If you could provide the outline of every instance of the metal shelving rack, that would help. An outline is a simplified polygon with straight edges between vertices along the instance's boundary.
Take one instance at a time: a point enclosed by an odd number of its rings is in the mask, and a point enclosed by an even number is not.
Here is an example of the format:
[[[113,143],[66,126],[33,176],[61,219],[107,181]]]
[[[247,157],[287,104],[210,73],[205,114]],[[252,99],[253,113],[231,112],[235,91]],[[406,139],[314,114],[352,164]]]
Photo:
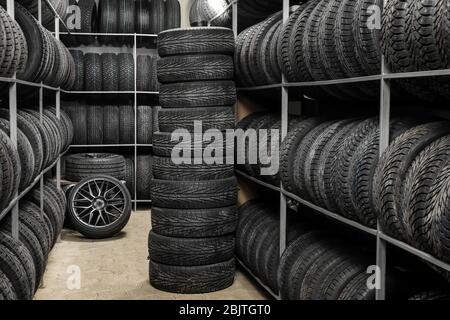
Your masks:
[[[17,97],[18,85],[31,88],[36,88],[39,92],[38,100],[40,117],[41,115],[41,122],[44,109],[44,90],[55,93],[55,98],[56,116],[60,120],[60,99],[61,89],[49,86],[42,83],[35,83],[17,79],[15,74],[10,78],[6,78],[0,77],[0,82],[8,84],[9,115],[10,127],[10,139],[17,150],[17,119],[18,101]],[[40,187],[40,204],[41,213],[43,216],[43,199],[44,177],[48,172],[54,169],[56,170],[56,183],[58,188],[61,188],[60,172],[61,164],[60,160],[67,150],[59,155],[57,159],[49,166],[43,170],[27,188],[19,193],[15,194],[13,199],[8,205],[0,214],[0,220],[11,213],[12,229],[12,235],[15,239],[19,239],[19,201],[32,189],[39,183]],[[60,18],[48,0],[38,0],[38,22],[41,23],[42,19],[42,1],[45,1],[55,15],[55,37],[59,39],[59,34]],[[6,0],[6,12],[15,20],[15,0]],[[64,21],[62,24],[65,26]]]
[[[133,106],[135,117],[134,144],[84,145],[71,145],[69,150],[84,149],[95,149],[100,148],[104,149],[108,148],[133,149],[134,166],[135,176],[134,198],[131,200],[134,204],[134,209],[136,212],[138,204],[151,204],[152,200],[140,199],[137,198],[137,160],[140,149],[154,148],[152,144],[139,144],[137,134],[138,129],[137,124],[138,97],[143,96],[156,96],[160,93],[156,91],[137,91],[137,75],[138,39],[144,38],[153,39],[154,41],[154,45],[156,45],[158,35],[152,34],[124,33],[86,33],[72,32],[71,35],[75,36],[98,37],[106,36],[109,37],[125,37],[133,39],[132,46],[134,65],[134,91],[74,91],[60,90],[65,95],[72,96],[76,95],[80,96],[91,95],[128,96],[133,99]],[[68,31],[59,33],[65,36],[69,35]],[[103,50],[98,46],[94,47],[99,51]]]
[[[285,251],[287,228],[286,220],[287,212],[287,199],[293,200],[335,221],[374,237],[376,241],[376,263],[380,271],[380,289],[376,290],[376,300],[386,300],[386,278],[387,246],[392,245],[446,271],[450,272],[450,264],[440,260],[429,254],[385,234],[378,224],[377,230],[370,228],[313,204],[295,195],[284,190],[283,186],[277,187],[249,176],[237,170],[238,175],[276,192],[280,192],[280,255]],[[450,69],[399,73],[390,73],[383,56],[379,75],[332,80],[296,83],[288,83],[283,75],[282,83],[254,87],[238,88],[238,92],[280,89],[281,93],[281,104],[282,140],[286,137],[288,130],[289,112],[288,108],[289,100],[289,89],[293,88],[347,84],[366,82],[380,82],[379,108],[380,130],[380,157],[389,146],[391,107],[391,80],[423,77],[446,76],[450,75]],[[290,0],[283,0],[283,23],[288,22],[289,16]],[[238,30],[237,18],[238,6],[236,3],[233,7],[233,30],[237,36]],[[279,297],[263,285],[273,297]],[[250,272],[253,277],[260,283],[259,279]],[[301,112],[301,102],[299,107]],[[444,115],[449,118],[448,114]]]

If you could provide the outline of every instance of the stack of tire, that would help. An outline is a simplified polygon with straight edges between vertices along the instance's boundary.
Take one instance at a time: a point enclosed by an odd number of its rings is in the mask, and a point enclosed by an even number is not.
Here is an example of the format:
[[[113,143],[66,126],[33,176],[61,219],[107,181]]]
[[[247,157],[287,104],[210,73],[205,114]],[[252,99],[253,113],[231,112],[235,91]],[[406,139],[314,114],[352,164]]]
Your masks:
[[[447,205],[449,197],[449,160],[448,149],[450,145],[449,135],[450,129],[448,121],[430,122],[423,124],[416,120],[399,117],[391,120],[391,144],[379,160],[379,121],[375,118],[363,120],[354,119],[328,120],[317,118],[307,118],[292,127],[282,145],[280,153],[280,170],[283,186],[287,191],[297,195],[305,200],[373,228],[380,223],[384,232],[434,255],[439,258],[448,261],[447,247],[450,235],[446,227],[449,222],[450,212]]]
[[[73,145],[102,145],[135,144],[135,114],[133,106],[129,105],[90,105],[78,102],[63,102],[63,108],[67,113],[72,121],[74,129],[74,134]],[[153,118],[153,107],[144,105],[140,105],[137,109],[137,144],[142,144],[149,145],[152,143],[153,133],[152,116]]]
[[[22,80],[39,83],[40,82],[53,87],[60,87],[67,90],[71,89],[75,81],[75,66],[74,61],[67,48],[58,40],[34,18],[32,14],[19,4],[15,2],[15,18],[17,22],[11,22],[11,19],[2,19],[6,34],[5,40],[10,42],[4,46],[8,49],[9,54],[5,54],[2,64],[2,72],[4,67],[7,76],[11,76],[13,71],[17,71],[17,77]],[[3,0],[0,4],[5,7],[6,2]],[[3,17],[6,13],[2,9]],[[28,52],[34,53],[28,56]]]
[[[372,188],[373,174],[378,164],[379,154],[379,122],[377,118],[332,120],[317,118],[306,118],[294,125],[282,144],[280,152],[280,174],[284,189],[300,197],[317,205],[374,228],[376,227],[377,217],[373,209]],[[408,129],[414,126],[417,122],[408,118],[396,118],[391,121],[391,140],[395,138]]]
[[[181,22],[180,11],[180,5],[178,0],[151,0],[153,1],[143,0],[132,1],[126,0],[102,0],[99,6],[99,13],[98,28],[100,33],[128,33],[151,34],[157,34],[161,31],[179,27]],[[107,44],[115,42],[118,39],[110,36],[100,36],[99,41]],[[126,39],[123,37],[122,42]],[[127,38],[130,40],[133,38]]]
[[[446,69],[450,68],[450,62],[446,52],[447,42],[441,39],[447,39],[450,31],[442,21],[447,21],[450,9],[439,1],[415,1],[391,0],[384,2],[384,6],[382,22],[382,37],[381,41],[383,53],[390,71],[394,73],[421,71],[429,70]],[[449,90],[449,76],[441,76],[416,79],[403,79],[396,83],[417,99],[429,102],[448,101],[450,97]]]
[[[239,223],[237,231],[237,254],[241,261],[269,287],[284,300],[374,300],[375,291],[367,288],[367,280],[369,276],[366,272],[367,268],[371,263],[368,258],[343,240],[340,240],[327,230],[315,227],[306,221],[288,221],[287,248],[280,260],[279,243],[279,216],[274,208],[260,199],[254,199],[243,204],[239,209]]]
[[[279,149],[282,143],[281,130],[281,120],[279,114],[263,112],[256,112],[240,120],[236,126],[236,130],[241,130],[249,136],[251,130],[254,130],[258,143],[253,143],[243,135],[241,140],[240,135],[236,135],[237,139],[236,152],[236,168],[243,172],[262,181],[267,182],[276,186],[280,186],[280,177],[278,169],[279,157]],[[258,152],[258,146],[262,141],[263,137],[267,138],[265,144],[267,147],[265,154]],[[304,119],[295,117],[288,122],[288,128],[291,129]],[[279,139],[278,144],[272,146],[272,133],[279,134]],[[254,158],[255,154],[259,156],[258,159]],[[268,171],[271,167],[274,172]],[[268,135],[262,135],[266,131]]]
[[[209,21],[211,21],[211,26],[227,27],[231,27],[232,11],[230,7],[227,11],[226,9],[229,4],[229,0],[217,0],[213,3],[207,0],[195,0],[192,4],[190,10],[189,18],[191,27],[208,26]],[[216,19],[212,20],[214,17],[218,17]],[[217,15],[222,14],[219,16]]]
[[[16,151],[9,136],[10,130],[9,111],[5,109],[0,109],[0,143],[2,170],[2,182],[0,207],[0,211],[6,208],[17,192],[26,189],[41,172],[52,164],[59,156],[70,145],[73,133],[72,125],[70,119],[63,113],[61,113],[61,119],[56,118],[56,109],[50,108],[45,110],[42,116],[42,123],[39,112],[28,109],[19,110],[17,116],[18,146]]]
[[[73,88],[74,91],[135,91],[135,70],[133,54],[125,53],[116,54],[112,53],[105,53],[101,54],[95,53],[88,53],[84,54],[79,50],[70,50],[75,63],[76,75],[76,79]],[[157,80],[157,70],[156,72],[157,57],[149,55],[138,55],[137,60],[136,91],[158,92],[159,88],[159,84]]]
[[[11,234],[12,226],[12,220],[10,214],[0,222],[0,300],[31,300],[41,282],[46,266],[49,253],[55,244],[62,229],[64,220],[66,201],[65,195],[48,179],[43,186],[43,209],[41,213],[40,188],[36,187],[32,189],[25,199],[20,201],[19,208],[19,239],[14,239]]]
[[[376,6],[380,7],[381,0],[312,0],[303,2],[297,7],[292,8],[293,12],[286,25],[282,26],[281,20],[282,12],[275,13],[265,20],[242,31],[238,37],[236,46],[237,76],[242,86],[251,86],[280,83],[282,72],[289,82],[305,82],[338,79],[378,74],[381,72],[380,31],[376,26],[372,28],[372,23],[377,21],[376,16]],[[376,87],[370,84],[328,86],[321,89],[313,88],[301,88],[306,94],[317,99],[362,100],[367,100],[377,95]]]
[[[215,27],[209,28],[175,29],[159,33],[158,48],[161,59],[158,63],[158,77],[161,84],[160,102],[162,106],[158,118],[159,132],[154,133],[154,148],[153,179],[151,188],[153,229],[149,236],[150,282],[155,288],[165,291],[179,293],[205,293],[223,289],[233,284],[235,271],[234,250],[235,243],[237,184],[232,165],[228,164],[226,156],[233,156],[232,151],[225,147],[222,138],[215,142],[214,151],[208,153],[209,140],[201,134],[209,129],[215,129],[216,136],[222,136],[224,130],[234,128],[234,111],[233,106],[236,101],[236,92],[233,77],[234,34],[230,29]],[[171,136],[178,129],[188,139],[183,142],[186,153],[179,154],[176,147],[177,142],[172,141]],[[203,128],[194,130],[195,120],[203,121]],[[182,156],[186,161],[178,162]]]
[[[283,27],[282,20],[282,11],[272,15],[267,19],[262,22],[247,29],[240,33],[236,41],[236,50],[235,54],[236,68],[236,76],[241,86],[248,87],[261,85],[276,84],[281,83],[282,72],[279,63],[278,41]]]

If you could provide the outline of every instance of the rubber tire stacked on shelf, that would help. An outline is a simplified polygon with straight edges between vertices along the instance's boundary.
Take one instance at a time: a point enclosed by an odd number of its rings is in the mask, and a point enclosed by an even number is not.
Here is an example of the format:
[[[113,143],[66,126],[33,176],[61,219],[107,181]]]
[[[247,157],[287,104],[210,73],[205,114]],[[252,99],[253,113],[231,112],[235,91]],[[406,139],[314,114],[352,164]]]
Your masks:
[[[158,77],[161,84],[160,100],[162,108],[158,114],[158,124],[160,132],[154,133],[153,142],[155,157],[153,161],[153,180],[151,185],[153,229],[149,236],[150,272],[150,282],[155,288],[170,292],[188,294],[214,292],[228,287],[233,284],[235,271],[234,252],[234,233],[237,221],[237,211],[235,206],[237,198],[237,182],[233,172],[233,165],[225,164],[208,164],[208,159],[203,159],[203,151],[208,144],[199,140],[194,144],[188,142],[189,154],[183,155],[187,161],[180,164],[175,161],[180,154],[174,148],[177,144],[171,141],[171,133],[178,129],[183,129],[192,135],[195,120],[204,121],[208,124],[203,130],[215,128],[220,132],[234,127],[234,113],[233,106],[236,101],[236,92],[233,77],[233,67],[234,38],[232,30],[224,28],[194,28],[192,29],[173,29],[159,34],[158,49],[161,58],[158,62]],[[223,153],[221,160],[226,160],[227,150],[223,145],[216,145]],[[200,148],[196,150],[191,148],[200,142]],[[202,152],[202,158],[198,158],[197,152]]]
[[[27,194],[26,198],[19,202],[19,236],[18,241],[13,239],[11,235],[12,225],[11,215],[6,216],[1,222],[0,227],[0,298],[7,300],[31,300],[41,281],[47,262],[49,253],[60,234],[64,220],[66,201],[65,195],[57,188],[51,180],[46,180],[43,189],[43,213],[40,209],[40,186],[35,187]]]

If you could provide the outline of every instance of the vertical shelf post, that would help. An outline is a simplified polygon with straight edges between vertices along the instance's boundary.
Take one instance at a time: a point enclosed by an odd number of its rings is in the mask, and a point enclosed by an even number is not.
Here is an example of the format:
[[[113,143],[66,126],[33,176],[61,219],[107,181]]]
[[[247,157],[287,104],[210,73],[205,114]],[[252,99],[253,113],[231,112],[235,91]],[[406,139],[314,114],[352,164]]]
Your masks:
[[[380,93],[380,157],[389,146],[390,130],[390,108],[391,92],[390,81],[383,76],[388,72],[385,62],[384,56],[382,56],[382,61],[381,66],[382,70],[381,74]],[[376,292],[376,300],[385,300],[386,296],[386,248],[387,244],[385,240],[380,237],[381,230],[379,222],[376,230],[378,230],[376,242],[376,262],[379,269],[379,282],[380,288]]]
[[[137,36],[135,32],[134,37],[133,53],[134,63],[134,160],[133,158],[134,164],[134,208],[135,214],[137,211],[137,182],[136,184],[137,178],[137,167],[138,163],[137,159],[138,151],[137,142],[138,144],[137,137],[137,115],[138,109],[137,104],[138,106],[137,99]]]
[[[13,82],[9,84],[9,110],[10,132],[10,138],[14,147],[17,149],[17,83]],[[15,239],[19,239],[19,205],[17,202],[12,209],[11,211],[12,231],[11,229],[12,235]],[[7,0],[7,13],[12,17],[10,18],[15,19],[15,7],[14,9],[15,1],[13,0]],[[17,191],[13,197],[15,198],[18,196]],[[14,80],[16,77],[16,73],[13,76]]]
[[[61,88],[59,87],[57,91],[56,90],[55,101],[56,115],[58,119],[61,119]],[[56,184],[58,189],[61,190],[61,160],[62,159],[58,158],[56,166]],[[59,42],[60,38],[60,22],[59,17],[55,16],[55,37]]]
[[[235,1],[232,5],[232,28],[234,33],[235,39],[237,38],[238,34],[238,1]]]
[[[281,97],[281,140],[284,140],[288,133],[289,110],[289,89],[285,85],[285,75],[282,76]],[[280,191],[280,256],[283,254],[286,248],[287,226],[287,199],[285,195]],[[290,0],[283,0],[283,24],[286,24],[289,18],[289,8]],[[282,184],[281,189],[282,191]]]

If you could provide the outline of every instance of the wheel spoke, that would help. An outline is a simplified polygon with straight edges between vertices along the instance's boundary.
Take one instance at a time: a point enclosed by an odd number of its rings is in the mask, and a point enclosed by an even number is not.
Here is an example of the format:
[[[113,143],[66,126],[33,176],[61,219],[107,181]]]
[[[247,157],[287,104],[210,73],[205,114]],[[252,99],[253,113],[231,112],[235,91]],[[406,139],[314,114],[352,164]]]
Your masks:
[[[85,209],[81,212],[77,214],[80,219],[81,219],[85,216],[82,216],[86,213],[84,212],[90,211],[88,210],[92,207],[89,207]]]
[[[97,191],[97,197],[100,197],[101,195],[101,193],[102,191],[97,183],[97,180],[94,180],[93,182]]]
[[[92,199],[92,197],[88,192],[87,195],[85,193],[86,191],[82,189],[80,189],[78,194],[85,198],[85,199],[91,201]]]
[[[117,219],[121,216],[119,215],[117,215],[112,213],[105,209],[106,210],[104,210],[106,214],[112,216]]]

